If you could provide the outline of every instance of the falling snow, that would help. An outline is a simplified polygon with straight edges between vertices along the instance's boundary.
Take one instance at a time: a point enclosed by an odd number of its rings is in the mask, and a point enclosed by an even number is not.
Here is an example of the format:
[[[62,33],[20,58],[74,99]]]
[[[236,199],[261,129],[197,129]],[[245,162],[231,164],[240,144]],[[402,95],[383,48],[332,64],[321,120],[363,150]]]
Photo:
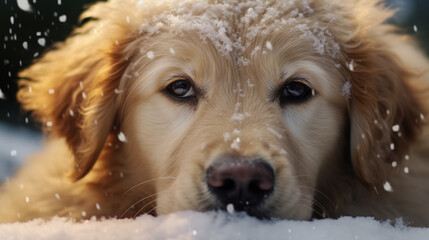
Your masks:
[[[273,50],[273,49],[272,45],[270,41],[267,41],[266,44],[266,48],[269,50]]]
[[[119,141],[123,142],[127,142],[127,139],[124,133],[122,132],[121,131],[118,135],[118,137]]]
[[[19,8],[23,11],[30,12],[32,11],[32,9],[30,5],[28,0],[17,0],[17,4]]]
[[[231,137],[230,135],[231,134],[227,132],[223,134],[223,137],[225,142],[229,141]]]
[[[351,97],[351,93],[352,83],[351,85],[350,81],[346,81],[343,85],[342,87],[341,94],[343,96],[347,98],[348,99],[352,98]]]
[[[395,132],[399,132],[400,128],[400,126],[398,125],[394,125],[393,127],[392,125],[392,130]]]
[[[266,128],[267,130],[278,138],[278,139],[282,139],[283,137],[282,135],[269,125],[267,123]]]
[[[243,114],[241,113],[234,113],[231,118],[232,121],[238,121],[240,122],[247,118],[251,116],[251,114],[247,112]]]
[[[387,180],[383,185],[384,190],[388,192],[393,192],[393,189],[391,185]]]
[[[240,145],[241,139],[237,137],[237,138],[234,139],[230,146],[232,149],[239,151],[240,149]]]
[[[237,129],[234,129],[232,133],[235,135],[239,135],[241,131]]]
[[[62,22],[66,22],[67,20],[67,16],[66,15],[63,15],[59,16],[59,21]]]
[[[354,70],[355,67],[353,59],[349,64],[348,62],[348,67],[350,71],[354,72],[355,68]]]
[[[150,52],[147,52],[146,56],[147,54],[147,58],[152,59],[154,59],[154,55],[155,56],[153,51],[148,51]]]
[[[1,89],[0,90],[0,99],[5,99],[5,96]]]
[[[17,156],[17,151],[16,150],[12,150],[10,153],[10,155],[14,157]]]
[[[115,94],[120,94],[124,92],[125,91],[121,90],[115,88],[114,91]]]
[[[227,204],[226,209],[228,213],[233,214],[235,211],[234,205],[232,203],[228,203],[230,204]]]
[[[409,168],[408,167],[404,167],[404,173],[408,174],[409,172]]]
[[[45,46],[46,44],[46,39],[44,38],[39,38],[37,41],[40,46]]]

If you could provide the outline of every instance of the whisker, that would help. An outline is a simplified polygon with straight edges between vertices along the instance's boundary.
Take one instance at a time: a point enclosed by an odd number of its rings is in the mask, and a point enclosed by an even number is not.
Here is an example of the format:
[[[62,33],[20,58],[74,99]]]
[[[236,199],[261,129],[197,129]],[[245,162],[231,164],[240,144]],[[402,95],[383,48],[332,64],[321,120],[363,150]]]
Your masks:
[[[130,188],[125,192],[121,195],[123,196],[127,194],[129,192],[138,187],[142,185],[153,181],[162,180],[171,179],[175,179],[175,177],[169,176],[165,177],[160,177],[151,179],[137,184]]]
[[[322,198],[326,199],[327,203],[333,207],[334,210],[336,208],[336,204],[325,194],[319,190],[316,189],[316,188],[300,184],[299,187],[302,188],[310,189],[310,190],[314,191],[314,192],[319,194],[319,196],[324,197]],[[322,205],[318,206],[322,208]],[[312,201],[315,201],[314,196],[313,198],[314,200]]]
[[[156,206],[152,207],[153,208],[146,213],[149,214],[158,208],[158,205],[154,205]],[[142,208],[142,209],[150,204],[152,203],[149,203]],[[166,198],[168,196],[162,196],[164,197],[160,197],[162,198]]]
[[[150,214],[150,213],[158,208],[158,206],[154,206],[151,210],[148,211],[148,214]]]
[[[160,191],[162,192],[155,193],[145,197],[135,202],[122,213],[120,217],[121,218],[130,210],[138,204],[144,201],[149,198],[156,196],[166,191]]]
[[[320,216],[327,216],[328,214],[328,213],[325,208],[319,201],[315,199],[310,196],[307,196],[305,195],[303,196],[304,200],[311,200],[309,201],[313,204],[312,205],[311,207],[306,205],[302,205],[300,206],[305,206],[307,208],[311,208],[311,210]],[[313,207],[316,206],[316,208]]]
[[[151,204],[155,202],[161,198],[157,198],[159,199],[155,199],[149,202],[138,210],[134,216],[134,218],[139,215],[141,211]],[[148,214],[156,208],[158,206],[153,207],[149,212],[148,210],[147,214]],[[165,195],[164,197],[166,197]]]

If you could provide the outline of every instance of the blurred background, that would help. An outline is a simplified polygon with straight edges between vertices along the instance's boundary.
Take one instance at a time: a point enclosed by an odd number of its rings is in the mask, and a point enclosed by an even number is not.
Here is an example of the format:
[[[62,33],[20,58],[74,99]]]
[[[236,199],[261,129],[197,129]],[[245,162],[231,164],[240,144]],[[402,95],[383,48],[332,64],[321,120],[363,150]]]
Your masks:
[[[17,89],[16,81],[18,72],[30,64],[55,42],[64,40],[79,23],[78,18],[81,12],[96,0],[0,0],[0,33],[1,37],[0,42],[0,137],[0,182],[17,168],[26,155],[37,150],[41,145],[41,135],[36,123],[32,121],[28,114],[21,111],[15,96]],[[425,52],[429,55],[429,0],[386,0],[387,4],[397,10],[396,16],[389,21],[403,28],[404,32],[416,37]]]

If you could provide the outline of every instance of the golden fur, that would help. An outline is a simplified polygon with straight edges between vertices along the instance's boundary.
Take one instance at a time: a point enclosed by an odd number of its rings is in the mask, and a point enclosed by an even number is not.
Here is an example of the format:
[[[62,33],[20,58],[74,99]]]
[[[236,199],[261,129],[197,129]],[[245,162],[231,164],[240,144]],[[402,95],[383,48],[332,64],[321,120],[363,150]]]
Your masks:
[[[392,13],[374,0],[308,1],[310,9],[296,2],[297,7],[281,12],[279,18],[289,19],[296,16],[295,8],[302,14],[289,23],[265,34],[259,33],[250,40],[245,38],[253,25],[262,21],[261,15],[244,24],[233,28],[247,47],[240,52],[234,50],[224,53],[210,36],[203,37],[196,29],[186,29],[177,34],[166,23],[152,33],[140,27],[178,4],[173,1],[159,1],[148,9],[136,8],[137,1],[115,1],[94,4],[82,17],[94,17],[63,43],[59,43],[34,64],[21,73],[19,100],[43,125],[49,136],[44,150],[31,158],[16,176],[2,187],[0,198],[0,222],[25,221],[35,218],[50,218],[56,215],[84,219],[92,217],[134,217],[143,213],[162,214],[183,210],[205,211],[219,208],[219,204],[206,187],[205,171],[218,156],[227,153],[243,156],[261,155],[274,168],[276,181],[275,190],[260,208],[270,217],[296,219],[348,216],[372,216],[381,220],[402,217],[409,223],[418,226],[429,226],[429,178],[428,174],[429,138],[424,116],[428,104],[427,87],[429,62],[408,37],[395,34],[396,29],[383,23]],[[295,76],[304,76],[315,91],[314,96],[304,103],[281,106],[271,93],[286,80]],[[197,104],[185,104],[172,101],[163,91],[173,74],[186,74],[202,90]],[[329,30],[323,32],[324,52],[297,27],[304,22]],[[274,9],[287,9],[280,6],[296,1],[267,1],[261,2]],[[197,17],[206,12],[220,16],[224,14],[215,7],[193,12]],[[248,11],[247,7],[229,19],[232,26]],[[393,187],[392,193],[383,188],[387,181]],[[254,1],[228,1],[233,5]],[[207,1],[213,6],[224,1]],[[275,22],[270,18],[266,24],[272,26]],[[391,130],[397,124],[400,132]],[[251,51],[262,45],[256,54]],[[350,83],[350,92],[343,86]],[[243,64],[243,56],[249,61]]]

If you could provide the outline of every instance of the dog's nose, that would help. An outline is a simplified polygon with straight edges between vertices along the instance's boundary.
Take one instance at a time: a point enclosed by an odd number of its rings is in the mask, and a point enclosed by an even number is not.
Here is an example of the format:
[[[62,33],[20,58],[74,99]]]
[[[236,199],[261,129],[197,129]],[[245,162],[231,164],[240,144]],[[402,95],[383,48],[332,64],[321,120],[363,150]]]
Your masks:
[[[265,161],[261,159],[253,160],[249,160],[241,158],[235,158],[231,156],[227,156],[215,161],[207,170],[207,183],[210,190],[225,207],[229,204],[234,204],[234,208],[238,211],[242,211],[256,206],[272,193],[274,186],[274,172],[271,166]]]

